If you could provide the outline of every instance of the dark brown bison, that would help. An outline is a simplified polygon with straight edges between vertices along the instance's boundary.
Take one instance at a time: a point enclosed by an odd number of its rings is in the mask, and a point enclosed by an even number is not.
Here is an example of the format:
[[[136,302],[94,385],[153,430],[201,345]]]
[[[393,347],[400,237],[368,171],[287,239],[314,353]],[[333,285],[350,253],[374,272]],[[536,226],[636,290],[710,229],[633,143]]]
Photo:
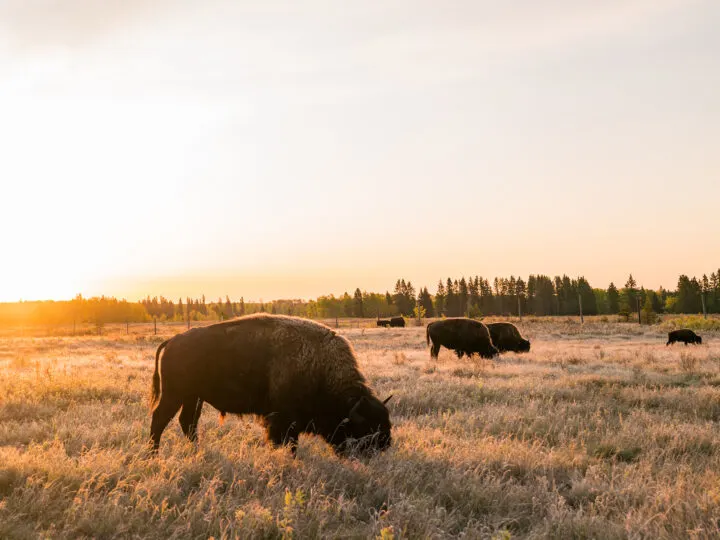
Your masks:
[[[499,351],[493,344],[487,326],[481,322],[466,318],[449,318],[430,323],[426,330],[426,338],[428,345],[431,345],[431,358],[437,358],[441,346],[454,350],[460,359],[465,355],[471,356],[477,352],[482,358],[491,358],[497,355]]]
[[[388,327],[392,324],[391,323],[390,319],[378,319],[376,323],[378,327]]]
[[[500,352],[512,351],[517,353],[530,351],[530,342],[522,337],[514,324],[506,322],[499,322],[486,324],[490,333],[493,344]]]
[[[406,323],[405,324],[405,320],[402,316],[398,316],[396,317],[392,317],[389,321],[390,328],[391,327],[405,327]]]
[[[689,329],[678,329],[680,330],[675,330],[668,333],[668,340],[666,344],[667,346],[676,342],[682,342],[686,345],[689,343],[698,344],[702,344],[702,338],[693,331]]]
[[[152,388],[153,409],[151,427],[152,450],[157,451],[163,430],[180,408],[179,422],[185,435],[191,440],[197,440],[197,426],[203,403],[207,402],[224,414],[257,414],[266,426],[268,438],[276,445],[288,444],[295,455],[299,433],[319,434],[340,454],[352,449],[365,453],[388,448],[391,443],[391,426],[386,403],[377,398],[358,369],[356,357],[349,342],[326,326],[300,318],[259,314],[189,330],[162,343],[157,349]]]

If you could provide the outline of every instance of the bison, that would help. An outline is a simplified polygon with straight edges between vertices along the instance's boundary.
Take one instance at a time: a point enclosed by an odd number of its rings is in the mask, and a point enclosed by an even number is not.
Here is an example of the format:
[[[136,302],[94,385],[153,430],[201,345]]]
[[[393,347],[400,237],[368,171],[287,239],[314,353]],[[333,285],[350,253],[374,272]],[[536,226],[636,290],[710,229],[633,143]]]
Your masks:
[[[499,353],[498,349],[493,345],[489,331],[485,324],[468,318],[449,318],[430,323],[427,327],[426,332],[427,345],[431,345],[431,357],[437,359],[441,346],[454,350],[460,359],[465,355],[471,356],[476,353],[485,358],[492,358]]]
[[[405,319],[401,316],[395,316],[397,317],[392,317],[389,321],[389,326],[392,327],[405,327],[406,323],[405,324]]]
[[[668,340],[665,346],[672,344],[676,342],[682,342],[686,345],[689,343],[698,344],[702,344],[702,338],[693,331],[689,329],[678,329],[680,330],[675,330],[668,333]]]
[[[507,322],[487,323],[487,327],[490,333],[493,344],[500,352],[510,351],[519,353],[530,351],[530,342],[522,337],[514,324]]]
[[[352,449],[365,454],[387,449],[391,443],[391,424],[385,402],[378,399],[359,370],[353,349],[347,340],[322,324],[294,317],[259,314],[189,330],[160,344],[157,350],[152,385],[152,405],[151,439],[153,451],[157,452],[163,430],[180,408],[179,422],[184,434],[192,441],[197,441],[197,427],[203,403],[207,402],[221,412],[222,418],[228,413],[257,415],[265,425],[268,439],[276,445],[287,444],[295,456],[299,433],[319,434],[341,455]]]
[[[376,322],[377,326],[380,327],[388,327],[392,324],[391,323],[390,319],[378,319]]]

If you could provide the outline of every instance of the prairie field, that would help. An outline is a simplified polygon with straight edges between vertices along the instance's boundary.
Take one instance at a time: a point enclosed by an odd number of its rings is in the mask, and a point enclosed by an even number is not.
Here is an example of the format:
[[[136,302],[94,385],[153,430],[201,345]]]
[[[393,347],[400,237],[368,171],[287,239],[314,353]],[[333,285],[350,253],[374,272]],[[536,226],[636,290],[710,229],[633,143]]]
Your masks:
[[[228,417],[222,425],[212,407],[204,407],[197,447],[185,439],[176,420],[167,427],[156,459],[146,454],[149,422],[148,397],[155,349],[160,341],[185,329],[181,326],[159,325],[155,336],[152,325],[106,327],[101,335],[3,329],[0,339],[0,538],[482,538],[708,538],[720,536],[720,330],[701,331],[703,346],[664,345],[672,321],[649,327],[589,317],[582,326],[576,319],[548,318],[515,322],[533,346],[529,354],[506,353],[494,361],[459,359],[443,348],[438,362],[430,360],[423,327],[373,328],[374,321],[358,321],[338,330],[355,346],[362,370],[381,399],[393,393],[389,405],[393,427],[393,447],[370,459],[341,459],[319,438],[302,435],[297,457],[266,443],[263,428],[251,417]]]

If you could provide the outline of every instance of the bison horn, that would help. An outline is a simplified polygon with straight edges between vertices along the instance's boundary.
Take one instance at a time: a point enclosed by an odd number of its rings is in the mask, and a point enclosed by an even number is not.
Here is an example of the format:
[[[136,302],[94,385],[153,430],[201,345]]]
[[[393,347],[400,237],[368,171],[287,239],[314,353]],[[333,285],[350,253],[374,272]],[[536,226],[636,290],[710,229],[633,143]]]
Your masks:
[[[386,405],[393,396],[392,394],[386,398],[382,403],[384,404],[382,405]]]
[[[355,422],[362,422],[365,418],[357,412],[364,398],[362,396],[351,409],[348,415],[349,419]]]

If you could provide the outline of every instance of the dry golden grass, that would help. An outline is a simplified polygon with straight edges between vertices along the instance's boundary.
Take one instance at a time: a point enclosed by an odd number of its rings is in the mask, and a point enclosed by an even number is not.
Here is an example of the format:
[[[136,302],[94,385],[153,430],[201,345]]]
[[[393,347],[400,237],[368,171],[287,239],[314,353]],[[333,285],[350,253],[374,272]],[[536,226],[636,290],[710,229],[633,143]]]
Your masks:
[[[341,330],[353,343],[373,387],[383,396],[393,393],[394,448],[377,457],[363,461],[338,459],[324,442],[309,436],[302,437],[297,459],[265,443],[262,428],[250,418],[229,418],[222,426],[209,406],[201,419],[199,448],[185,441],[175,420],[166,431],[158,459],[145,459],[144,449],[149,427],[147,398],[155,348],[163,336],[152,336],[152,326],[109,329],[104,336],[34,337],[5,332],[0,340],[0,538],[133,538],[370,537],[571,538],[708,538],[720,535],[720,335],[703,332],[705,345],[665,347],[665,329],[592,320],[583,326],[566,319],[525,320],[520,329],[533,341],[532,352],[484,362],[460,361],[443,349],[438,363],[430,361],[423,328],[350,328]],[[165,337],[183,328],[160,327]]]

